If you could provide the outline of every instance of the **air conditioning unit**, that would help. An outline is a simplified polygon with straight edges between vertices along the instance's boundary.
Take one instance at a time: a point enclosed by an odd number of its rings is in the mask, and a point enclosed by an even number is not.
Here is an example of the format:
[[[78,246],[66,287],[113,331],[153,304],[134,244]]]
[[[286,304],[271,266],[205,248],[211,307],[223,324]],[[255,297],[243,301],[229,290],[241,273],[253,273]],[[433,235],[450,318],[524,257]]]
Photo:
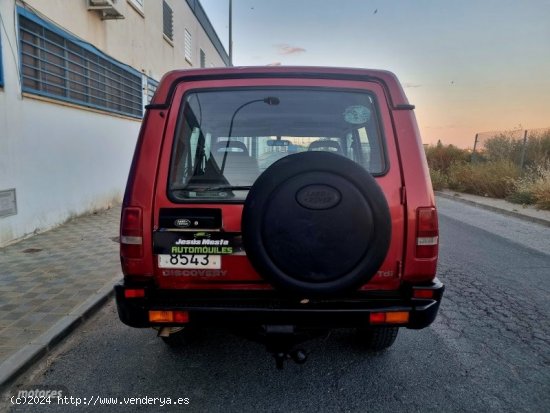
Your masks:
[[[100,15],[102,20],[117,19],[124,19],[124,15],[119,11],[117,4],[119,0],[87,0],[88,6],[87,5],[88,10],[92,10],[97,11]]]

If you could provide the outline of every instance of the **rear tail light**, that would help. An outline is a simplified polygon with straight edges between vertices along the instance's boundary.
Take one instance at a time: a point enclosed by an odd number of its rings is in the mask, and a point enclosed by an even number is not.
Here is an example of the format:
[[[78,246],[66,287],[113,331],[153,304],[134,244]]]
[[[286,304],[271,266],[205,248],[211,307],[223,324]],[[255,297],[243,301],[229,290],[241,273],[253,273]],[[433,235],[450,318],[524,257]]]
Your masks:
[[[416,243],[416,258],[436,258],[438,253],[438,222],[436,209],[433,207],[422,207],[417,209],[417,220]]]
[[[143,254],[143,224],[141,208],[135,207],[127,207],[123,209],[121,221],[120,248],[121,256],[125,258],[141,258]]]
[[[149,311],[149,321],[159,323],[187,323],[189,320],[189,315],[187,311],[159,311],[153,310],[155,311]]]
[[[370,320],[369,318],[371,324],[406,324],[409,320],[409,312],[403,311],[398,312],[378,312],[370,313]]]

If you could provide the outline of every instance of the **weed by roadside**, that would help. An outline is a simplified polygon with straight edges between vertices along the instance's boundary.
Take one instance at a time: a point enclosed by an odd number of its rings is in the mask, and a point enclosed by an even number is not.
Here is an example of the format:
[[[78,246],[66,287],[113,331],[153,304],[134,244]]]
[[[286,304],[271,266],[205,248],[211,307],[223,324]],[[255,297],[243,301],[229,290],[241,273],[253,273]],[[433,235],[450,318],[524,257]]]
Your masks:
[[[516,163],[502,157],[484,155],[477,157],[477,162],[472,162],[470,152],[451,145],[442,145],[439,141],[438,145],[430,145],[425,148],[433,186],[435,190],[451,189],[456,191],[497,198],[505,198],[511,202],[522,204],[532,204],[541,209],[550,209],[550,159],[546,158],[532,166],[528,167],[523,173]]]
[[[443,145],[440,140],[436,145],[430,145],[425,148],[428,163],[430,170],[434,170],[443,173],[445,176],[452,164],[459,163],[469,162],[471,157],[470,151],[459,148],[453,145]]]
[[[526,204],[535,204],[538,208],[545,209],[550,209],[550,160],[546,160],[545,162],[534,167],[528,168],[527,173],[516,181],[514,187],[514,191],[507,199],[511,202]]]
[[[514,189],[514,184],[520,175],[520,170],[516,165],[509,161],[503,160],[498,161],[479,163],[474,164],[470,163],[456,163],[451,166],[448,173],[448,188],[458,191],[472,194],[497,198],[504,198],[512,193]]]
[[[436,169],[430,169],[430,175],[432,183],[432,185],[434,190],[442,190],[448,188],[448,180],[447,175],[443,172]]]

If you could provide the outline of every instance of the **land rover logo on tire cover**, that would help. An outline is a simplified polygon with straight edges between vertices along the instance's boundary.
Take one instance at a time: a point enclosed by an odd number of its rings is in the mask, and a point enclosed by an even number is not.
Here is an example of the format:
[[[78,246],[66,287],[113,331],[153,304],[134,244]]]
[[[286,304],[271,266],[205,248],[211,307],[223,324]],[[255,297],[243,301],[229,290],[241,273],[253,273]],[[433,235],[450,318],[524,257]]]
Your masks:
[[[174,221],[174,225],[177,227],[182,228],[186,228],[190,226],[191,225],[191,221],[188,219],[177,219]]]
[[[332,208],[339,204],[341,197],[340,192],[331,186],[323,185],[309,185],[299,190],[296,194],[296,201],[302,206],[309,209],[320,210]]]

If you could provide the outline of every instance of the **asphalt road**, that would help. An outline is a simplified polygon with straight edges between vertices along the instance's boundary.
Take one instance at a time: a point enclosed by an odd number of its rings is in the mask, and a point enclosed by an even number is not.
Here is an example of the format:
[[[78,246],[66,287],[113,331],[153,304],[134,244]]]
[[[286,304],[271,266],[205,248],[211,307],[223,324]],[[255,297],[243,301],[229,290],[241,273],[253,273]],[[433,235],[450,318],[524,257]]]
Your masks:
[[[273,361],[260,345],[220,331],[205,331],[186,347],[171,349],[159,340],[152,331],[132,329],[119,322],[112,302],[74,333],[45,360],[18,382],[20,386],[46,385],[64,388],[70,396],[89,399],[118,397],[116,406],[25,405],[12,408],[12,412],[102,411],[107,412],[145,411],[150,412],[174,411],[221,412],[235,411],[306,412],[429,412],[480,411],[547,412],[550,408],[550,229],[444,199],[439,199],[441,242],[439,276],[447,288],[438,319],[432,326],[422,331],[401,330],[396,343],[389,351],[374,355],[363,351],[351,331],[339,331],[304,344],[304,348],[311,352],[309,360],[304,366],[288,364],[283,371],[275,370]],[[189,404],[180,406],[131,406],[123,405],[123,397],[189,398]]]

